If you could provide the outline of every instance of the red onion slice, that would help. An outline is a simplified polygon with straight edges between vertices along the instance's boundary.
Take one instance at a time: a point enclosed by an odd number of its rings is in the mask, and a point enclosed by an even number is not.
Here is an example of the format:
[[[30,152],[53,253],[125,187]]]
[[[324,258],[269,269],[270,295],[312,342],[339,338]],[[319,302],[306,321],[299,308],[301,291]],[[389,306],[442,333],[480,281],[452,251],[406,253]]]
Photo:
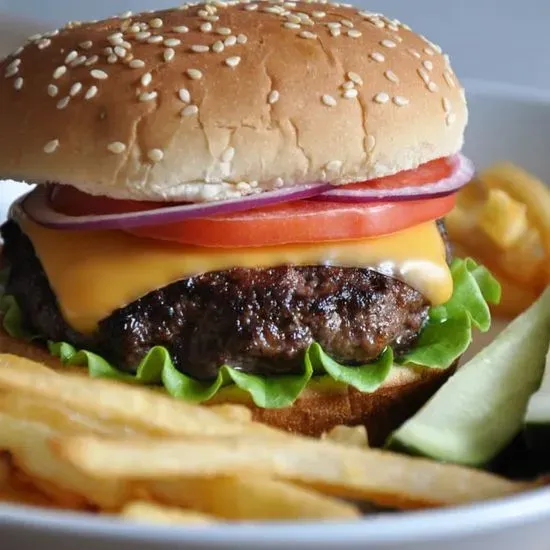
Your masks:
[[[164,225],[189,219],[224,214],[261,208],[282,203],[311,198],[324,192],[333,187],[327,183],[315,183],[281,189],[224,201],[204,203],[174,205],[156,209],[134,212],[99,215],[77,216],[71,216],[55,211],[50,204],[48,189],[42,185],[23,198],[21,204],[24,211],[31,219],[44,226],[55,229],[78,230],[91,230],[124,229],[153,225]]]
[[[314,200],[328,200],[340,202],[376,202],[416,200],[435,198],[455,193],[462,187],[470,182],[475,172],[473,163],[461,154],[457,154],[451,158],[452,164],[452,175],[438,181],[414,186],[410,186],[393,189],[352,189],[348,189],[344,186],[333,188],[319,196],[314,197]]]

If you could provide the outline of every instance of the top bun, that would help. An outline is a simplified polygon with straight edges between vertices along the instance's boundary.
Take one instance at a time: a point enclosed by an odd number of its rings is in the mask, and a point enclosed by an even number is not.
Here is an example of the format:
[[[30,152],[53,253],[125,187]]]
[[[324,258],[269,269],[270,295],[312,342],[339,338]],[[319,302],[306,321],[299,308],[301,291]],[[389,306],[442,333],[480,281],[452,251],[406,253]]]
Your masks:
[[[26,45],[0,63],[0,176],[30,182],[54,182],[72,185],[87,193],[125,199],[205,201],[228,198],[303,182],[326,181],[340,184],[393,174],[460,151],[467,115],[464,92],[440,48],[396,20],[335,3],[269,2],[240,3],[216,1],[202,5],[185,5],[176,9],[136,15],[127,14],[100,22],[67,24],[66,28],[30,38]]]

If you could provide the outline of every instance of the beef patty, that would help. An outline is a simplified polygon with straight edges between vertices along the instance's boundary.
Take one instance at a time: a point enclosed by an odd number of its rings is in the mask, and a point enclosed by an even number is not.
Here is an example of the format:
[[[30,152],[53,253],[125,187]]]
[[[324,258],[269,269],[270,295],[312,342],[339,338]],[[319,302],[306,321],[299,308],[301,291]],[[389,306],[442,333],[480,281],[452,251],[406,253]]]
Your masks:
[[[220,365],[227,364],[245,372],[270,375],[302,372],[304,350],[315,340],[336,360],[349,365],[360,364],[374,359],[389,345],[399,354],[412,346],[427,317],[429,305],[422,295],[405,284],[369,269],[319,266],[304,267],[286,266],[267,269],[234,269],[191,277],[154,291],[115,312],[100,322],[97,331],[90,335],[80,334],[69,327],[61,314],[56,298],[30,241],[15,222],[7,222],[1,229],[4,240],[3,257],[11,266],[6,292],[15,296],[29,329],[49,340],[65,341],[100,354],[118,367],[131,372],[151,347],[161,345],[168,349],[177,368],[197,379],[208,380],[215,377]]]

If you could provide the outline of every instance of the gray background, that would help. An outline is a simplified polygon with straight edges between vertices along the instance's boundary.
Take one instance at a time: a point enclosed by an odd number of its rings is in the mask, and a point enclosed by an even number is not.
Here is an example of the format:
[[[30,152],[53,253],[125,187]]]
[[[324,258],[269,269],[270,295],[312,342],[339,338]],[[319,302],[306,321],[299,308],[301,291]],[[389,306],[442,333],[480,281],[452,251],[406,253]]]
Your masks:
[[[439,43],[451,54],[456,70],[461,77],[485,79],[541,88],[550,89],[550,0],[399,0],[354,0],[356,4],[371,10],[378,10],[409,23],[413,28],[427,35],[434,41]],[[8,20],[14,15],[55,25],[71,19],[98,18],[130,9],[135,10],[166,7],[176,5],[179,0],[0,0],[0,29],[9,24]]]

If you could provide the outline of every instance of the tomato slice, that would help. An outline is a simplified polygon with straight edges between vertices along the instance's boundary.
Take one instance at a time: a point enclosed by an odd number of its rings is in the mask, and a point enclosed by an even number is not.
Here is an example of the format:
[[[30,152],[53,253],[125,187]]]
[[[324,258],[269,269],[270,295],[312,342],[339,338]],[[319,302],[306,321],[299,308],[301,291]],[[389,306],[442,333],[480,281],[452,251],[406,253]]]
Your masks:
[[[229,248],[267,246],[295,243],[309,243],[367,238],[393,233],[446,215],[455,205],[455,195],[426,200],[368,204],[362,204],[309,201],[299,201],[268,208],[214,217],[192,219],[168,225],[132,228],[127,231],[137,236],[207,247],[225,247]]]
[[[393,175],[352,184],[346,185],[346,189],[355,190],[359,190],[363,188],[374,189],[396,189],[429,183],[439,181],[450,176],[453,172],[453,166],[452,157],[444,157],[424,164],[413,170],[402,171]]]

